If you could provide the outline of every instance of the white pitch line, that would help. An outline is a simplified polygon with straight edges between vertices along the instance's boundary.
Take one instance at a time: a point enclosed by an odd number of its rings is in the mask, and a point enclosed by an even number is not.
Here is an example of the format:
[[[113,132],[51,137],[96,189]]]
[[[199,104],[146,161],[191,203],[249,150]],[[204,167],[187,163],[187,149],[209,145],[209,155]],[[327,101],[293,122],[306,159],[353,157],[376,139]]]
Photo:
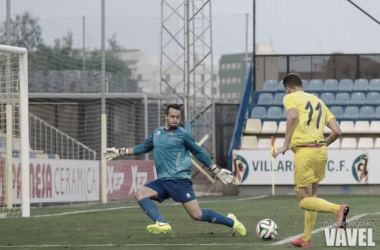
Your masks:
[[[380,215],[380,212],[376,212],[378,213],[368,213],[357,215],[347,220],[348,222],[355,221],[365,216],[372,215]],[[293,239],[302,236],[302,234],[298,234],[300,235],[293,236],[277,242],[276,242],[271,245],[281,245],[289,242]],[[323,231],[325,228],[329,228],[333,226],[328,226],[326,227],[321,227],[312,231],[312,235],[313,234]]]
[[[100,209],[96,209],[88,210],[76,211],[68,212],[53,214],[40,215],[32,216],[37,218],[40,217],[46,217],[61,216],[75,214],[91,213],[96,212],[110,211],[114,210],[129,209],[140,208],[140,206],[125,206],[121,207],[110,208]],[[203,201],[199,201],[200,204],[209,203],[224,202],[237,201],[241,201],[257,199],[263,198],[269,196],[267,195],[261,195],[263,196],[259,196],[244,198],[235,199],[223,200],[217,200]],[[166,206],[181,205],[181,203],[175,203],[171,204],[164,204],[161,206]]]
[[[44,248],[65,247],[115,247],[134,246],[249,246],[266,245],[264,244],[251,244],[245,243],[247,244],[241,243],[171,243],[153,244],[145,243],[147,244],[142,243],[142,244],[137,243],[135,244],[102,244],[74,245],[46,245],[48,244],[40,245],[13,245],[15,246],[0,245],[0,248]]]

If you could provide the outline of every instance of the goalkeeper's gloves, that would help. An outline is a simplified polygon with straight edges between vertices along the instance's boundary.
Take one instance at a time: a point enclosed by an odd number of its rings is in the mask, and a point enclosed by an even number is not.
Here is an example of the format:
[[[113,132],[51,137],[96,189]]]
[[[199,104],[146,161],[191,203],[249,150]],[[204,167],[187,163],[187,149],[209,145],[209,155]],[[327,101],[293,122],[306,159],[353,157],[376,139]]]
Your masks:
[[[126,156],[128,155],[127,148],[119,148],[111,147],[113,148],[108,148],[103,152],[104,154],[105,159],[108,161],[112,160],[121,156]]]
[[[231,183],[233,179],[232,173],[228,170],[227,169],[223,169],[216,165],[214,165],[210,171],[215,174],[218,179],[225,185]]]

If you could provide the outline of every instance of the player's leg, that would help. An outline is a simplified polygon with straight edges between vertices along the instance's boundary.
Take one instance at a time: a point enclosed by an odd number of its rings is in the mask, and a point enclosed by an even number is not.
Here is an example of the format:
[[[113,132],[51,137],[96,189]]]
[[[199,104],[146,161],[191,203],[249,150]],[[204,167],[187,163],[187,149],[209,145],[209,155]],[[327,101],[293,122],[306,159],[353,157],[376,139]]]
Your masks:
[[[157,207],[152,200],[157,200],[161,203],[165,199],[167,195],[160,185],[160,181],[156,180],[137,190],[134,194],[135,199],[137,200],[139,204],[142,209],[147,215],[150,219],[151,218],[156,224],[148,225],[147,230],[152,233],[156,234],[163,233],[167,233],[171,231],[171,227],[170,226],[160,213]]]
[[[228,216],[223,215],[211,209],[207,208],[200,209],[197,199],[195,199],[188,202],[184,203],[183,202],[183,206],[189,215],[195,220],[202,221],[206,221],[210,223],[220,224],[225,225],[232,228],[238,233],[242,236],[246,236],[246,230],[243,224],[237,220],[237,219],[233,214],[229,214]]]
[[[167,223],[167,222],[161,215],[157,207],[151,199],[157,200],[158,199],[158,195],[157,191],[147,187],[142,187],[134,193],[134,197],[138,202],[140,206],[147,215],[150,218],[155,222],[162,222]]]
[[[299,202],[299,205],[302,209],[310,211],[330,213],[337,215],[338,224],[344,220],[348,213],[348,206],[344,204],[340,205],[329,202],[321,198],[314,197],[318,187],[318,183],[324,178],[327,159],[327,153],[325,147],[320,149],[305,149],[296,153],[295,160],[295,178],[297,198]],[[312,187],[314,182],[314,188]]]

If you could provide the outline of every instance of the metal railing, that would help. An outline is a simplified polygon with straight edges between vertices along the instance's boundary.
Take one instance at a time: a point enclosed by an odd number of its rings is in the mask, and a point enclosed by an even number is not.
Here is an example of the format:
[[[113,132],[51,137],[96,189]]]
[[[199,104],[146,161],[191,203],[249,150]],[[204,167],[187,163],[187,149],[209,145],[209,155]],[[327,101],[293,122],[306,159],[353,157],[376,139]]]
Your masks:
[[[30,147],[31,145],[30,153],[41,153],[58,155],[60,159],[79,159],[96,160],[96,151],[91,149],[82,143],[65,133],[36,116],[30,113],[29,113]]]

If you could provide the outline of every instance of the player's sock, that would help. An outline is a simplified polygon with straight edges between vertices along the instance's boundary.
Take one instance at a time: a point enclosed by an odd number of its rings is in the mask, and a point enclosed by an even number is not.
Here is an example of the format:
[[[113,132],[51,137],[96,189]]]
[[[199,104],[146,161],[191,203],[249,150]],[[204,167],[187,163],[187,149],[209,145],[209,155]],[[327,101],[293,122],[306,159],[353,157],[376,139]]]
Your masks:
[[[229,227],[233,227],[234,223],[234,221],[230,218],[212,210],[207,208],[203,209],[201,209],[202,211],[202,216],[201,221],[207,221],[211,223],[221,224],[225,225]]]
[[[312,230],[314,227],[317,215],[317,212],[313,211],[307,211],[306,209],[305,214],[305,220],[304,231],[302,235],[302,240],[305,242],[309,241],[311,238],[311,234]]]
[[[156,205],[148,198],[144,198],[138,201],[138,202],[140,206],[143,210],[148,216],[150,218],[155,222],[160,222],[167,223],[167,221],[163,219],[163,218],[159,212],[159,211]]]
[[[337,214],[340,208],[340,205],[332,203],[329,202],[323,199],[315,197],[307,197],[302,199],[299,203],[299,205],[302,209],[312,211],[321,212],[332,213]]]

